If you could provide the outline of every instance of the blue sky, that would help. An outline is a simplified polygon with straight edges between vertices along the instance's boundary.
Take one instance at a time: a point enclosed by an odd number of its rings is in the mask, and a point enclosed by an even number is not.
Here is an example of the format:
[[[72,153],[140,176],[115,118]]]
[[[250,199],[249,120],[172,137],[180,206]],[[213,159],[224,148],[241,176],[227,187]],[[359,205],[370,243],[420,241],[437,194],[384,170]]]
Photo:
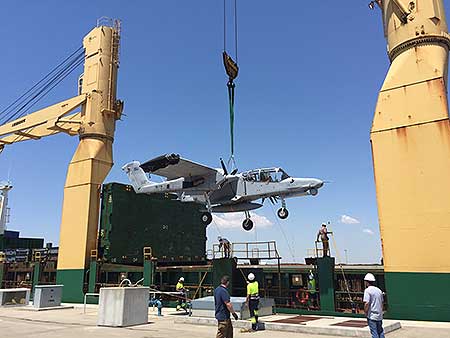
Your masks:
[[[333,1],[297,1],[240,0],[239,5],[239,55],[240,73],[236,83],[235,145],[237,166],[242,170],[265,166],[280,166],[293,176],[322,178],[333,182],[323,188],[318,196],[288,200],[289,218],[283,221],[276,219],[269,205],[257,211],[261,225],[247,234],[238,227],[209,226],[208,237],[214,241],[219,232],[232,241],[276,240],[285,260],[301,262],[308,248],[312,248],[317,231],[322,221],[330,221],[342,256],[347,249],[350,262],[380,262],[381,252],[369,135],[377,94],[389,66],[379,10],[370,11],[365,0]],[[114,150],[115,165],[106,181],[127,182],[119,166],[130,160],[144,160],[166,152],[177,152],[188,158],[213,166],[219,166],[219,157],[229,156],[229,134],[226,80],[221,58],[223,43],[222,1],[110,1],[80,1],[4,2],[0,11],[2,44],[0,62],[3,84],[0,94],[0,106],[4,107],[20,95],[67,55],[81,45],[82,38],[96,23],[97,17],[106,16],[121,19],[123,24],[118,96],[125,101],[124,119],[118,122]],[[58,242],[63,189],[67,166],[76,147],[77,138],[60,135],[7,147],[0,157],[0,179],[6,179],[9,171],[14,185],[10,200],[12,215],[9,228],[20,230],[27,236],[44,236],[48,241]],[[78,73],[69,78],[40,103],[41,107],[76,95],[76,80]],[[243,216],[224,220],[240,223]]]

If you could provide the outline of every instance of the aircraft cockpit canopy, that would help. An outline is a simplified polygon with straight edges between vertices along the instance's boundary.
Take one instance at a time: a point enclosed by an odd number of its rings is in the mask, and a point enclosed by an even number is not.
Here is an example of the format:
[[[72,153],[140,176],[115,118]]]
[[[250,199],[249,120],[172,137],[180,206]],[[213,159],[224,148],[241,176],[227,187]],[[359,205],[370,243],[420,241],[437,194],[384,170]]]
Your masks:
[[[253,170],[243,173],[243,177],[246,181],[261,182],[279,182],[290,177],[283,169],[279,168],[266,168],[264,169],[259,169]]]

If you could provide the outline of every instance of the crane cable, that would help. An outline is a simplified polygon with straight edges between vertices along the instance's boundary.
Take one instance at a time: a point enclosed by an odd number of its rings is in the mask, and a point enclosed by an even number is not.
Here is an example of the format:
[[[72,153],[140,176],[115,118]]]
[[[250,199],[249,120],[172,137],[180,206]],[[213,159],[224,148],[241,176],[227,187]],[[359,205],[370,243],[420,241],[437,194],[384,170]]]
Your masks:
[[[56,66],[39,81],[0,112],[0,124],[4,124],[24,115],[38,102],[50,91],[78,67],[84,60],[84,51],[82,46],[74,51]]]
[[[223,11],[224,37],[223,35],[224,43],[223,52],[222,54],[223,58],[223,62],[228,79],[227,85],[228,93],[229,106],[230,124],[230,158],[228,162],[230,166],[230,162],[235,168],[236,164],[234,158],[234,114],[235,92],[235,85],[234,81],[238,75],[239,68],[237,62],[238,58],[237,47],[237,0],[234,0],[234,21],[235,55],[235,62],[232,58],[227,52],[226,45],[227,29],[226,22],[227,18],[226,11],[226,0],[223,0]]]

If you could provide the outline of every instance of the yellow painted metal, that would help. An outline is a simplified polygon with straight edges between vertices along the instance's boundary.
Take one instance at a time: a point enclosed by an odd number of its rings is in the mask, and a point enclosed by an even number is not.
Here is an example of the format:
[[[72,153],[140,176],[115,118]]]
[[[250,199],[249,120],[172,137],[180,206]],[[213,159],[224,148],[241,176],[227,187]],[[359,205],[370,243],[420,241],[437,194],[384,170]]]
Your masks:
[[[79,270],[83,272],[88,265],[91,251],[96,249],[100,193],[100,187],[113,164],[112,151],[116,120],[120,118],[123,106],[122,102],[116,99],[117,74],[119,62],[120,24],[117,20],[113,27],[101,26],[94,28],[83,40],[85,55],[84,72],[82,78],[81,94],[77,96],[17,119],[0,127],[0,151],[7,145],[26,140],[35,140],[61,132],[71,135],[79,135],[80,141],[68,169],[64,193],[60,238],[58,270]],[[80,112],[74,112],[77,108],[81,108]]]
[[[64,116],[64,119],[59,118],[51,119],[44,123],[33,127],[19,130],[12,133],[0,139],[0,145],[5,144],[9,145],[15,143],[30,140],[37,140],[43,137],[50,136],[62,132],[66,133],[71,136],[78,135],[79,130],[81,123],[81,112],[80,112]]]
[[[118,28],[102,26],[94,29],[86,36],[83,42],[85,49],[86,57],[82,82],[82,94],[87,94],[87,100],[82,106],[80,136],[80,142],[69,166],[65,187],[60,235],[60,246],[58,262],[58,270],[75,269],[83,269],[88,266],[91,251],[96,249],[100,193],[100,187],[113,164],[112,153],[112,145],[115,128],[115,122],[120,116],[122,109],[121,103],[116,100],[116,86],[118,65],[119,33]]]
[[[450,43],[442,0],[383,0],[382,5],[384,25],[391,65],[379,95],[372,126],[371,138],[379,217],[383,249],[385,272],[450,272],[450,254],[447,244],[450,233],[450,133],[447,94],[448,50]]]
[[[30,139],[38,139],[48,134],[52,134],[56,133],[57,127],[63,117],[66,120],[73,120],[73,116],[69,117],[66,116],[86,101],[86,95],[84,94],[69,99],[53,105],[0,126],[0,144],[10,144]],[[77,125],[77,130],[80,128]]]

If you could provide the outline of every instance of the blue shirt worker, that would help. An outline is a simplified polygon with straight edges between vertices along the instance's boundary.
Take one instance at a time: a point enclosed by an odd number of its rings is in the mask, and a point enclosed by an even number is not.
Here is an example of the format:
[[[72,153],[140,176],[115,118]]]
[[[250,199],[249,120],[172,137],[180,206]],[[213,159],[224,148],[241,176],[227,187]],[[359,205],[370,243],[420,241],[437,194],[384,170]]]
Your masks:
[[[236,321],[238,318],[238,316],[234,310],[230,300],[230,295],[228,291],[229,282],[230,278],[226,275],[221,278],[221,285],[217,287],[214,291],[215,311],[215,317],[218,322],[218,329],[217,333],[216,338],[233,338],[233,328],[230,317],[231,313]]]
[[[248,276],[247,293],[247,297],[246,301],[248,306],[250,315],[250,319],[252,326],[252,330],[255,331],[258,329],[258,319],[259,297],[259,286],[257,281],[255,281],[255,276],[253,273],[249,273]]]
[[[372,336],[372,338],[385,338],[384,331],[382,326],[383,314],[383,293],[379,288],[374,285],[376,280],[374,275],[370,273],[367,273],[364,279],[366,287],[364,294],[363,300],[364,304],[364,312],[367,318],[368,325]]]

